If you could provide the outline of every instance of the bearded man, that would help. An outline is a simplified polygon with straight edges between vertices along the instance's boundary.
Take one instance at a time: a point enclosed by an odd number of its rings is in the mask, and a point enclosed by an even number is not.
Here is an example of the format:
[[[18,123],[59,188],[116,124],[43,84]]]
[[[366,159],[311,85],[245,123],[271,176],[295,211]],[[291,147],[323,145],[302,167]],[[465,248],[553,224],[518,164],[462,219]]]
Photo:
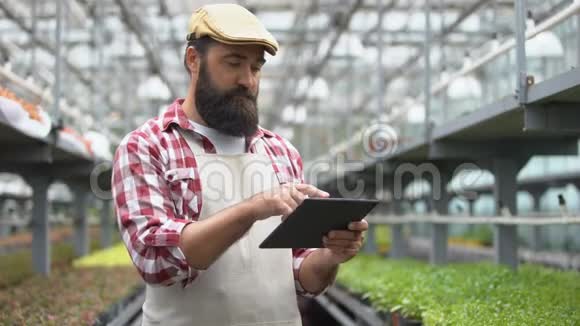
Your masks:
[[[176,99],[159,117],[152,119],[126,136],[116,151],[113,170],[113,192],[116,214],[121,235],[135,266],[146,283],[146,298],[143,308],[143,325],[301,325],[296,296],[317,296],[333,283],[339,265],[356,255],[362,244],[362,232],[368,228],[365,221],[352,223],[347,231],[331,231],[324,239],[325,248],[259,249],[259,243],[307,197],[328,197],[328,193],[304,183],[301,157],[296,148],[280,135],[259,126],[257,102],[261,68],[265,64],[264,51],[276,55],[278,43],[251,12],[236,4],[205,5],[194,12],[190,21],[184,63],[191,80],[185,99]]]

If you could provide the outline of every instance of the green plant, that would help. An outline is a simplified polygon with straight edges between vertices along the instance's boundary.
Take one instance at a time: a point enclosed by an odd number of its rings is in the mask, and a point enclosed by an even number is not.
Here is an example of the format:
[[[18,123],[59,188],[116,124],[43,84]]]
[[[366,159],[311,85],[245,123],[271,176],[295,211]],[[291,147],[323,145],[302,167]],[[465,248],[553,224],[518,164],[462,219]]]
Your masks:
[[[462,238],[479,242],[482,246],[491,246],[493,243],[493,231],[491,227],[487,225],[477,225],[472,228],[468,229],[465,233],[461,235]]]
[[[374,228],[375,241],[377,249],[380,254],[386,254],[390,248],[391,243],[390,238],[391,238],[390,233],[391,231],[389,225],[376,225]],[[367,235],[367,237],[365,237],[365,241],[369,240]]]
[[[18,284],[24,280],[33,276],[34,272],[32,262],[32,253],[30,249],[28,249],[5,255],[0,258],[0,289]],[[71,265],[75,257],[74,247],[71,244],[64,242],[54,243],[51,249],[51,259],[52,267],[59,267]],[[90,248],[91,253],[100,248],[100,243],[96,240],[92,240]]]
[[[121,243],[114,246],[100,251],[88,256],[80,258],[72,264],[76,267],[95,267],[128,266],[132,266],[132,263],[127,251],[126,247]]]
[[[28,276],[17,285],[0,289],[0,325],[78,325],[93,324],[97,316],[111,305],[130,293],[137,287],[143,284],[139,275],[132,265],[128,254],[123,244],[118,244],[105,250],[95,251],[91,254],[76,260],[72,262],[74,254],[71,247],[60,243],[55,250],[67,263],[58,265],[48,278],[41,276]],[[97,242],[93,242],[93,250],[97,247]]]
[[[372,256],[359,256],[344,265],[339,272],[338,281],[351,291],[369,299],[373,306],[379,311],[399,311],[406,317],[420,319],[427,325],[580,325],[580,275],[575,272],[565,272],[552,270],[538,266],[524,265],[515,273],[504,267],[488,263],[454,264],[442,267],[435,267],[428,264],[410,260],[394,261]]]

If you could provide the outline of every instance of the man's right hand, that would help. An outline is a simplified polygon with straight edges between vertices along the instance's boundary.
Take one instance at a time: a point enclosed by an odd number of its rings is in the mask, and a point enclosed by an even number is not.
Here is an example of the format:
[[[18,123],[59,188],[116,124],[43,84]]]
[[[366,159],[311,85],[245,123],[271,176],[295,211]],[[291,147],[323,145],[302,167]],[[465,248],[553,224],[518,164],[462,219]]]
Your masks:
[[[328,197],[329,194],[310,185],[304,184],[286,184],[265,192],[257,194],[236,205],[231,206],[216,213],[210,217],[197,222],[186,225],[182,231],[179,245],[184,254],[189,265],[199,270],[206,270],[229,247],[251,228],[254,222],[278,215],[289,215],[301,204],[306,197]]]
[[[328,193],[319,189],[312,185],[306,184],[283,184],[283,185],[255,195],[248,199],[254,210],[256,221],[265,219],[274,216],[281,215],[286,216],[290,214],[308,197],[314,198],[318,197],[325,198],[329,197]]]

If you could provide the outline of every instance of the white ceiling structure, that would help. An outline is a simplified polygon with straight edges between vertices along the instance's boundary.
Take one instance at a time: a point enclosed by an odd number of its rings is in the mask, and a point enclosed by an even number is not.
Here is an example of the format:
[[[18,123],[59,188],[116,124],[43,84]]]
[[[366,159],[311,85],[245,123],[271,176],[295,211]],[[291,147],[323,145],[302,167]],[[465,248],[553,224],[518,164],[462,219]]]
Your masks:
[[[9,62],[15,72],[24,77],[31,76],[40,88],[51,88],[55,78],[54,60],[57,1],[63,2],[63,96],[71,107],[93,118],[75,122],[64,112],[65,121],[85,132],[92,129],[104,130],[117,139],[149,117],[157,114],[161,106],[186,93],[188,78],[183,65],[183,54],[188,19],[195,8],[207,3],[229,1],[161,0],[1,0],[0,5],[0,55],[3,63]],[[236,1],[255,13],[280,42],[281,48],[277,56],[268,58],[262,77],[259,103],[262,123],[265,127],[284,131],[298,141],[300,133],[309,132],[303,125],[314,115],[325,115],[331,125],[358,121],[349,117],[356,114],[362,121],[418,96],[423,92],[425,26],[425,7],[428,0],[267,0],[242,0]],[[433,74],[461,69],[465,52],[475,53],[495,37],[500,40],[513,36],[513,1],[499,0],[431,0],[431,60]],[[571,1],[553,0],[532,0],[527,3],[534,16],[541,20]],[[385,104],[382,108],[376,98],[380,70],[384,79],[384,90],[380,92]],[[420,105],[413,103],[413,120],[420,119],[425,113],[415,112]],[[382,46],[382,69],[378,68],[378,46]],[[382,28],[377,28],[380,7],[384,12]],[[297,118],[289,112],[301,112]],[[335,135],[335,143],[344,136]]]

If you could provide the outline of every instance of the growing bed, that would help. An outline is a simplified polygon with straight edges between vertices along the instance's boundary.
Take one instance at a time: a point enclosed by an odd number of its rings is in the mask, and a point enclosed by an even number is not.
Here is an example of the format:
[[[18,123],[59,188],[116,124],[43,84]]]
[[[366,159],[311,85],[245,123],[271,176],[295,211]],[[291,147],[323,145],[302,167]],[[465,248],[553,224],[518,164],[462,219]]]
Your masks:
[[[515,273],[502,266],[486,263],[454,264],[442,267],[436,267],[420,262],[408,260],[402,261],[395,261],[373,256],[360,256],[347,263],[341,269],[337,281],[353,294],[368,300],[377,311],[398,312],[410,319],[419,319],[426,325],[580,325],[580,274],[576,272],[566,272],[530,265],[524,265]]]
[[[128,296],[132,296],[142,284],[140,277],[131,263],[124,245],[120,244],[114,247],[98,252],[74,262],[74,267],[69,265],[54,269],[50,277],[35,276],[27,279],[15,286],[0,289],[0,325],[82,325],[93,324],[104,312],[111,311],[111,308]]]

